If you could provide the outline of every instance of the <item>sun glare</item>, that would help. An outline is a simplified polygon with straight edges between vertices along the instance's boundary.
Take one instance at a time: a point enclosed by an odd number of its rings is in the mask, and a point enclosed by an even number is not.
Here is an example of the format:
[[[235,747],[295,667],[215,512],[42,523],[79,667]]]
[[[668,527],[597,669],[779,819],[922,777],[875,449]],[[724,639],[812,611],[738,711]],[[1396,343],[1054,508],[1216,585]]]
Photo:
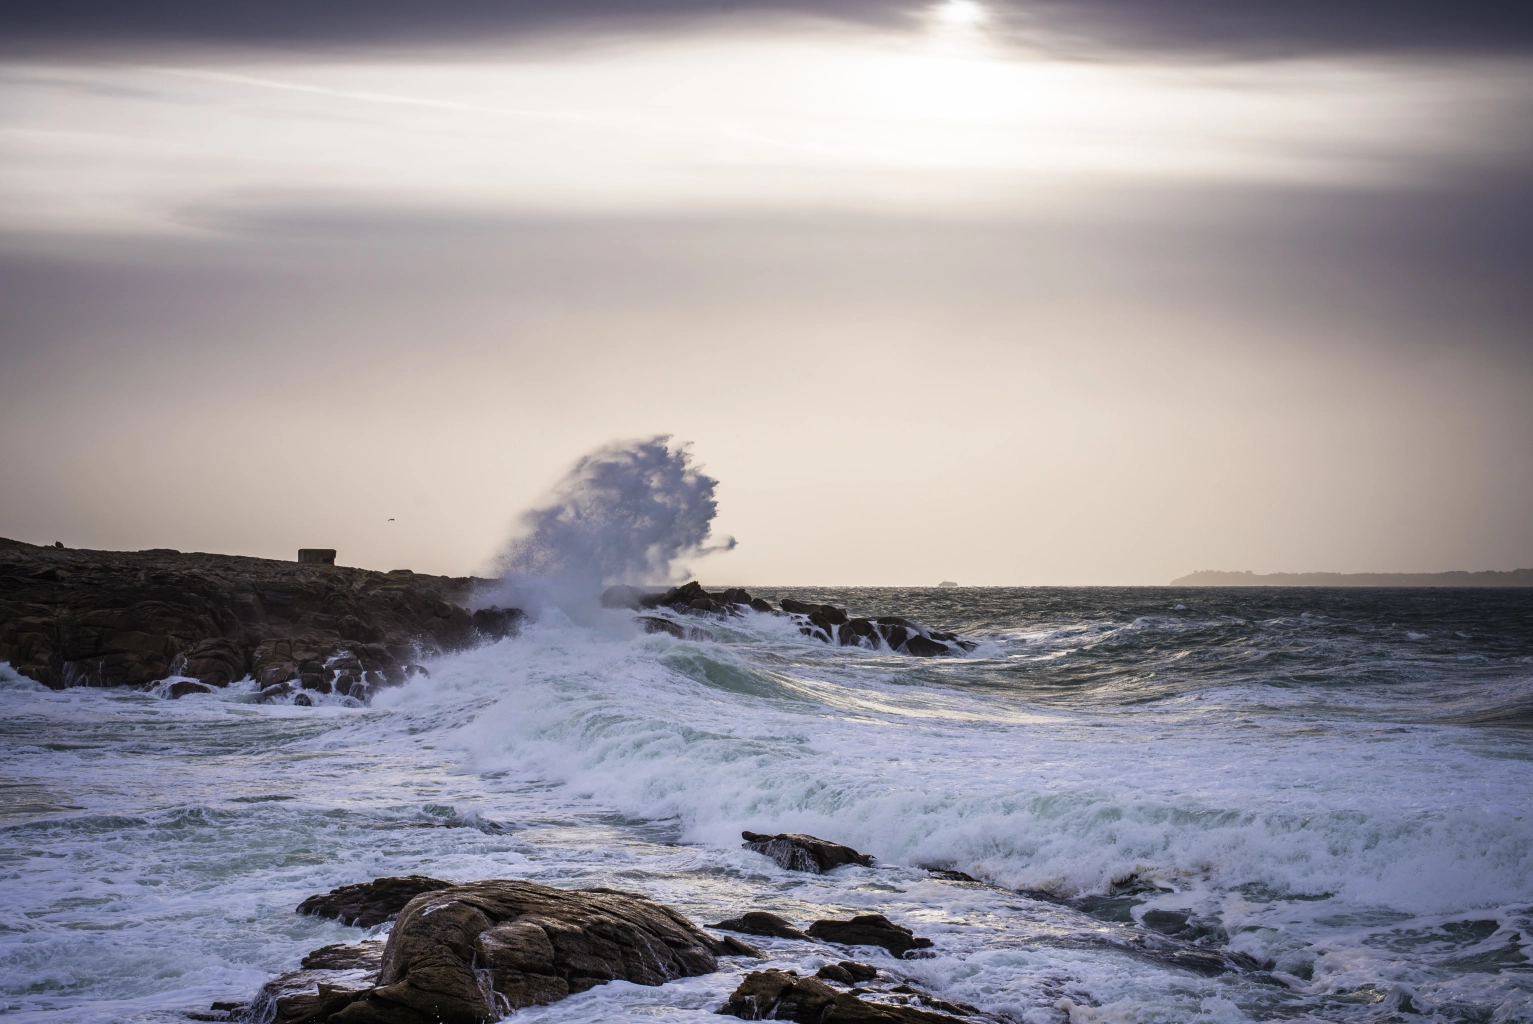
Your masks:
[[[959,26],[973,26],[982,23],[986,18],[986,9],[976,0],[945,0],[933,10],[934,18],[944,25]]]

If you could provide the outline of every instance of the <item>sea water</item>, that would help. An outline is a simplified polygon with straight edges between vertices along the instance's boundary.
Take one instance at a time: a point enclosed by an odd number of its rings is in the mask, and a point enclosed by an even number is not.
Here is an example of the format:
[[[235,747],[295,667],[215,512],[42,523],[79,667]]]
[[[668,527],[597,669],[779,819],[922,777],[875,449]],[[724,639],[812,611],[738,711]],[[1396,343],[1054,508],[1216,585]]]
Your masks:
[[[604,612],[579,624],[551,609],[516,638],[430,663],[430,676],[379,694],[370,707],[327,697],[313,708],[253,703],[252,684],[179,700],[125,690],[48,691],[0,666],[0,1012],[17,1021],[173,1021],[216,1000],[246,999],[313,948],[370,933],[293,912],[304,896],[383,875],[418,873],[454,880],[521,878],[559,887],[606,886],[644,893],[705,924],[761,908],[798,922],[874,911],[934,940],[929,958],[900,961],[865,947],[854,954],[925,990],[1003,1021],[1527,1021],[1533,1010],[1533,592],[1448,590],[930,589],[752,588],[757,595],[833,602],[862,614],[899,614],[979,641],[969,656],[928,659],[820,644],[779,616],[751,613],[687,640],[639,632],[629,612]],[[719,973],[651,988],[616,982],[514,1017],[533,1022],[707,1021],[755,961],[724,959]],[[818,875],[790,872],[740,846],[740,830],[808,832],[874,854],[877,864]],[[1129,940],[1142,934],[1250,954],[1264,967],[1206,978],[1149,955]],[[846,948],[752,937],[771,965],[811,972]],[[977,882],[947,880],[929,869],[966,872]]]

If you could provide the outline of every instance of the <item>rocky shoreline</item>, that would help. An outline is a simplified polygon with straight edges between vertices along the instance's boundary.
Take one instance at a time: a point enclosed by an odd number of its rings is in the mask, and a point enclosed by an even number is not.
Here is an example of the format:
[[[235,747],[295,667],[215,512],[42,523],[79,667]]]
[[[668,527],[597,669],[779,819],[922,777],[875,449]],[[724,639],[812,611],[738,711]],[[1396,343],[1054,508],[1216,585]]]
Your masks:
[[[18,672],[57,690],[71,686],[148,686],[175,676],[166,696],[203,692],[246,678],[259,682],[264,696],[309,701],[305,692],[334,693],[364,701],[379,686],[399,683],[420,670],[424,657],[467,648],[514,633],[524,616],[519,610],[488,607],[470,612],[469,603],[492,581],[428,576],[404,570],[389,572],[163,549],[121,552],[42,547],[0,538],[0,657]]]
[[[826,953],[813,977],[771,966],[748,971],[715,1013],[747,1020],[790,1020],[805,1024],[947,1024],[1001,1020],[967,1004],[953,1004],[915,986],[897,968],[897,961],[929,955],[934,942],[878,914],[815,921],[801,929],[781,916],[758,910],[704,927],[641,894],[603,888],[559,889],[520,880],[497,879],[460,883],[416,875],[349,885],[305,899],[296,910],[362,928],[390,924],[386,936],[321,947],[305,956],[298,968],[269,981],[250,1002],[224,1001],[189,1015],[193,1020],[283,1024],[483,1024],[617,980],[648,986],[718,972],[724,959],[755,964],[771,957],[736,935],[814,944]],[[1121,935],[1099,927],[1080,944],[1104,944],[1203,976],[1232,972],[1260,972],[1265,968],[1249,957],[1119,927]],[[745,845],[790,870],[827,871],[850,866],[872,867],[872,857],[813,836],[744,832]],[[981,884],[958,873],[933,870],[932,874],[960,884]]]
[[[168,698],[204,693],[248,678],[258,684],[260,699],[313,703],[310,694],[334,694],[364,702],[378,689],[425,671],[422,660],[515,634],[525,618],[522,610],[485,605],[498,581],[431,576],[404,570],[384,572],[319,564],[158,549],[122,552],[43,547],[0,538],[0,662],[54,689],[78,686],[162,687]],[[633,609],[640,628],[686,639],[709,639],[705,623],[739,617],[748,610],[791,618],[802,634],[832,645],[858,646],[918,657],[964,654],[975,642],[895,616],[853,617],[843,608],[783,598],[778,607],[739,588],[710,593],[695,581],[662,592],[618,585],[601,595],[604,607]]]
[[[783,598],[778,608],[738,587],[718,592],[708,592],[696,580],[662,592],[631,586],[612,586],[602,594],[601,604],[609,608],[625,608],[640,612],[667,609],[677,614],[721,621],[742,616],[746,610],[788,617],[798,626],[800,633],[826,643],[882,650],[919,657],[965,654],[978,645],[953,633],[934,630],[898,616],[852,617],[845,608]],[[673,619],[640,614],[638,621],[649,632],[667,632],[679,638],[706,638],[706,630],[689,627]]]

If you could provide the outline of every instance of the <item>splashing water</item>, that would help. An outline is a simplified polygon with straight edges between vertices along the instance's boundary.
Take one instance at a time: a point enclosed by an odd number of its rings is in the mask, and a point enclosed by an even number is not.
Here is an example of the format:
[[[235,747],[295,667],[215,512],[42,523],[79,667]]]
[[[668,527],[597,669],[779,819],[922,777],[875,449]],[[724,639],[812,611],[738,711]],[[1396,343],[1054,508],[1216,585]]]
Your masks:
[[[536,614],[552,604],[575,616],[593,607],[602,587],[611,583],[656,583],[673,581],[688,571],[684,561],[735,546],[733,537],[710,544],[717,481],[696,466],[686,444],[672,446],[669,434],[608,444],[581,458],[558,485],[547,502],[522,514],[519,533],[509,544],[500,565],[505,586],[499,596]]]

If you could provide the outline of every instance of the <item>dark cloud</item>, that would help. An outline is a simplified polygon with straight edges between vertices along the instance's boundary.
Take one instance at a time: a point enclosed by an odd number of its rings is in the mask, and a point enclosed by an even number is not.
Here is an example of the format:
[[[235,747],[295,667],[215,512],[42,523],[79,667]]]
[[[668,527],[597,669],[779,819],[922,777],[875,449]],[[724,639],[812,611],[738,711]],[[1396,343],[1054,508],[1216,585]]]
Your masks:
[[[559,4],[521,0],[440,0],[431,4],[401,0],[182,0],[23,0],[0,5],[0,38],[9,52],[171,45],[298,47],[456,45],[558,30],[585,30],[771,14],[793,14],[880,25],[909,24],[927,4],[850,0],[586,0]],[[1522,53],[1533,51],[1533,6],[1494,0],[1401,0],[1368,2],[1319,0],[998,0],[990,4],[1001,25],[1087,48],[1153,49],[1197,56],[1276,56],[1335,51],[1424,51]]]

